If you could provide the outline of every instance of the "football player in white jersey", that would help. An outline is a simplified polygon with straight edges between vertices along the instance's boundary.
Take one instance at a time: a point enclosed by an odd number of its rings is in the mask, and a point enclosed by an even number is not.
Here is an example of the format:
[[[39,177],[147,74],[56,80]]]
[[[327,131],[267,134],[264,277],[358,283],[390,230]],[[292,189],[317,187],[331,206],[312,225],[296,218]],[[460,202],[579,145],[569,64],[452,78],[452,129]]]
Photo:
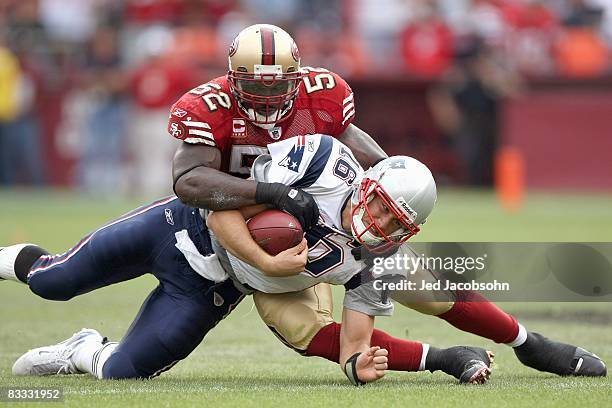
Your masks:
[[[355,260],[349,253],[360,244],[370,247],[377,247],[385,243],[398,245],[417,233],[420,225],[432,211],[436,198],[436,189],[433,177],[427,167],[415,159],[404,156],[397,156],[383,160],[365,174],[346,146],[331,137],[322,135],[307,135],[269,145],[270,154],[259,157],[253,166],[256,181],[278,182],[307,191],[315,198],[320,211],[320,224],[305,235],[308,245],[308,264],[297,276],[290,266],[287,273],[294,275],[280,280],[273,278],[285,273],[279,271],[283,266],[278,259],[268,255],[251,240],[239,239],[237,234],[246,232],[246,225],[243,221],[232,230],[227,225],[234,226],[238,212],[216,212],[209,216],[208,225],[215,232],[225,248],[239,255],[229,257],[232,269],[238,280],[257,290],[269,293],[282,293],[302,290],[321,282],[343,285],[365,266],[363,262]],[[248,218],[267,207],[253,206],[240,211]],[[406,183],[407,175],[412,178]]]
[[[279,293],[299,291],[324,282],[350,287],[345,296],[342,329],[340,337],[340,364],[348,378],[355,384],[373,381],[383,376],[386,368],[386,350],[370,347],[375,315],[391,315],[394,305],[369,282],[354,282],[361,280],[360,271],[368,268],[364,262],[355,260],[350,251],[360,244],[372,249],[388,246],[398,246],[419,231],[419,225],[423,223],[432,210],[436,200],[436,189],[433,177],[425,165],[410,157],[396,156],[383,160],[366,172],[362,170],[348,148],[338,141],[326,135],[307,135],[268,145],[270,154],[258,157],[253,167],[253,175],[256,181],[282,183],[308,192],[314,197],[320,211],[320,223],[305,234],[305,242],[276,256],[268,255],[250,236],[244,220],[267,208],[263,206],[246,207],[240,210],[215,212],[208,217],[208,225],[216,237],[212,244],[231,277],[246,290],[255,290],[267,293]],[[459,370],[443,370],[456,376],[464,382],[485,382],[489,374],[490,357],[484,349],[460,348],[463,356],[446,355]],[[420,355],[424,363],[427,359],[428,349]],[[466,354],[473,363],[467,365]],[[372,358],[374,364],[367,365]]]
[[[370,247],[387,243],[401,243],[416,233],[431,211],[436,198],[435,184],[428,170],[416,160],[402,156],[385,159],[364,173],[345,146],[325,136],[315,135],[269,145],[271,156],[261,156],[252,168],[255,180],[276,181],[301,188],[313,195],[319,207],[323,223],[306,235],[310,249],[308,263],[299,275],[281,280],[269,278],[283,273],[281,259],[269,257],[254,241],[238,237],[249,236],[242,218],[252,216],[254,212],[215,213],[211,221],[225,226],[218,237],[234,255],[257,267],[263,274],[237,259],[230,260],[237,279],[258,290],[274,293],[289,289],[299,290],[321,281],[346,285],[350,290],[345,298],[345,308],[371,315],[381,314],[384,306],[376,303],[379,299],[369,284],[356,287],[354,278],[346,284],[351,274],[363,267],[350,256],[350,231],[361,244]],[[606,376],[606,364],[596,355],[580,347],[551,340],[538,333],[528,331],[516,319],[474,291],[437,292],[390,291],[389,298],[414,310],[441,318],[457,328],[510,346],[523,364],[541,371],[574,376]],[[334,322],[330,324],[322,317],[331,316],[331,311],[314,303],[311,307],[318,313],[305,312],[303,307],[280,313],[268,307],[262,315],[267,321],[276,321],[276,327],[296,327],[310,320],[309,328],[322,326],[304,354],[321,356],[332,361],[339,361],[337,344],[346,328]],[[419,365],[406,366],[405,361],[415,360],[413,356],[400,354],[410,345],[396,346],[397,340],[381,341],[375,330],[371,341],[390,350],[388,364],[390,369],[416,369]],[[438,278],[425,268],[418,268],[419,279],[435,282]],[[280,297],[274,304],[291,308],[293,299]],[[417,256],[406,244],[398,250],[408,257]],[[294,268],[296,260],[289,257],[286,261],[287,272]],[[233,238],[229,226],[236,227]],[[229,217],[219,223],[218,217]]]

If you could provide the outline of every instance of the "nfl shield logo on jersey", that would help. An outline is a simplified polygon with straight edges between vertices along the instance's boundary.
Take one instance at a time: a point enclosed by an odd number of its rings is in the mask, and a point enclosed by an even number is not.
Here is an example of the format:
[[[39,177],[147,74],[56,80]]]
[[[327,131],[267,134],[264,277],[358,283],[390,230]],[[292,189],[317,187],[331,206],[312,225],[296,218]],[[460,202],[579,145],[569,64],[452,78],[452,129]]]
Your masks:
[[[268,130],[270,137],[274,140],[278,140],[281,138],[282,134],[282,128],[280,127],[275,127],[273,128]]]

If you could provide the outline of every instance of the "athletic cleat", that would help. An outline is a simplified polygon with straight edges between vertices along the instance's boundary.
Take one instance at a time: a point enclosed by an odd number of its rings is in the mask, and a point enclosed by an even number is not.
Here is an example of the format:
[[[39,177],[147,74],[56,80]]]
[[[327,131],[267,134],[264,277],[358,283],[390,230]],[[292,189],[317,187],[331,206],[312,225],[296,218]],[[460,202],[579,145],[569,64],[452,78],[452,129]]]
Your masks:
[[[605,364],[597,355],[579,347],[576,347],[576,351],[570,367],[572,371],[571,376],[582,376],[603,377],[607,376],[607,368]]]
[[[486,351],[489,358],[489,365],[487,363],[481,360],[471,360],[466,363],[464,370],[459,379],[461,384],[482,384],[486,383],[489,379],[490,375],[492,371],[489,366],[493,359],[493,355],[490,351]]]
[[[605,363],[596,355],[582,348],[550,340],[538,333],[529,332],[526,340],[524,344],[514,348],[515,353],[520,361],[525,365],[540,371],[548,372],[563,376],[583,376],[602,377],[607,375],[607,369]]]
[[[483,384],[487,382],[492,371],[490,367],[494,357],[493,353],[482,348],[465,346],[457,346],[442,350],[445,352],[445,367],[442,367],[442,371],[459,379],[461,384]]]
[[[22,355],[14,364],[12,368],[13,375],[20,376],[40,376],[62,374],[78,374],[83,373],[76,368],[72,358],[74,354],[80,346],[87,342],[103,342],[103,338],[96,330],[90,329],[82,329],[71,337],[57,344],[33,349]]]

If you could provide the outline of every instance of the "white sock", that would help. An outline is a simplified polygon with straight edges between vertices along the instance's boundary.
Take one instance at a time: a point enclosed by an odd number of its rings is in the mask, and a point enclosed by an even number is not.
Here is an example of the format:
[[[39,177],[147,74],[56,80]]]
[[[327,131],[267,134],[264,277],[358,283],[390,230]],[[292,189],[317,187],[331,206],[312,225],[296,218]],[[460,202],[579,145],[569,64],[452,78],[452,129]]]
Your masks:
[[[519,327],[519,331],[516,337],[512,342],[506,344],[509,346],[512,347],[517,347],[523,345],[527,339],[527,332],[524,326],[519,323],[518,325]]]
[[[423,371],[425,370],[426,360],[429,350],[430,346],[431,345],[423,343],[422,345],[423,349],[420,363],[418,371]]]
[[[6,247],[0,250],[0,277],[7,280],[11,280],[22,283],[16,276],[14,267],[16,258],[24,247],[33,245],[35,244],[26,243],[24,244],[19,244]]]
[[[112,354],[119,344],[118,342],[108,342],[99,350],[95,353],[92,363],[92,369],[95,373],[95,376],[99,379],[103,379],[103,369],[104,365],[108,359]]]
[[[77,369],[82,372],[91,374],[102,380],[102,369],[105,363],[119,343],[115,342],[108,342],[104,344],[90,341],[85,343],[76,350],[72,358],[74,364]]]

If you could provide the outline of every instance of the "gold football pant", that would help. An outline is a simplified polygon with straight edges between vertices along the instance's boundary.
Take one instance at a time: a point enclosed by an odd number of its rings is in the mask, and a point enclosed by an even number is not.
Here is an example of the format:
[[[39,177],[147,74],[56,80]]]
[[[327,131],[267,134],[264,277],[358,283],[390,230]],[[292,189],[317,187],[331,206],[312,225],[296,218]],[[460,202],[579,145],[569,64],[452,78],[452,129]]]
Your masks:
[[[254,301],[259,314],[264,322],[284,344],[302,354],[307,350],[310,343],[320,329],[334,322],[333,315],[333,301],[331,287],[328,283],[321,283],[310,288],[297,292],[277,294],[270,294],[259,292],[254,293]],[[439,315],[449,310],[453,306],[453,301],[435,301],[431,300],[425,301],[421,300],[417,301],[407,297],[403,297],[401,293],[392,293],[391,296],[395,301],[424,314]]]
[[[333,308],[333,301],[330,284],[322,283],[310,288],[297,292],[277,294],[269,294],[255,291],[253,298],[259,314],[265,323],[283,343],[300,353],[304,353],[307,349],[310,342],[321,328],[326,326],[334,321],[332,316]]]

